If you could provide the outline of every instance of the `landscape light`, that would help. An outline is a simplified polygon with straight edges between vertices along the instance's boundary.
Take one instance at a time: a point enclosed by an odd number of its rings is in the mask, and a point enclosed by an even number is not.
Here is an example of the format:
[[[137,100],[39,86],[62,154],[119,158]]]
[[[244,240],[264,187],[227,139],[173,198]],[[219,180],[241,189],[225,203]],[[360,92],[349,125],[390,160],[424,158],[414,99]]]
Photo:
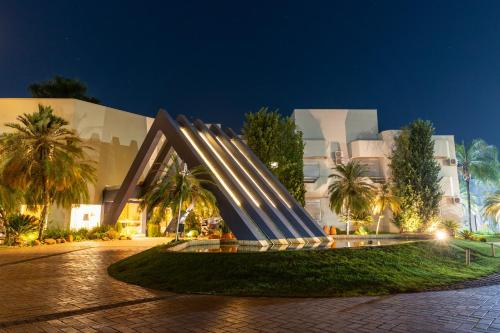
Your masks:
[[[442,230],[438,230],[435,235],[436,239],[439,240],[446,240],[448,238],[448,234],[444,231]]]

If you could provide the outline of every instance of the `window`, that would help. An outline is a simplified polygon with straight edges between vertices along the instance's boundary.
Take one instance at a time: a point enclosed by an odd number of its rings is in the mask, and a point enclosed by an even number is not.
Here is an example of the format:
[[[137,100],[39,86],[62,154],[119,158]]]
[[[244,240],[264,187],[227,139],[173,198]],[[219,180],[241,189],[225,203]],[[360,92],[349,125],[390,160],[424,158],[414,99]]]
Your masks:
[[[79,204],[81,205],[73,205],[71,212],[70,229],[76,230],[81,228],[92,229],[92,228],[100,225],[101,215],[101,205]]]
[[[318,222],[321,221],[321,203],[319,199],[315,199],[317,200],[306,200],[305,208],[308,213],[310,214],[313,219],[314,220]]]
[[[303,168],[304,174],[304,182],[307,183],[313,183],[319,178],[320,174],[320,168],[319,163],[315,163],[313,164],[304,164]]]

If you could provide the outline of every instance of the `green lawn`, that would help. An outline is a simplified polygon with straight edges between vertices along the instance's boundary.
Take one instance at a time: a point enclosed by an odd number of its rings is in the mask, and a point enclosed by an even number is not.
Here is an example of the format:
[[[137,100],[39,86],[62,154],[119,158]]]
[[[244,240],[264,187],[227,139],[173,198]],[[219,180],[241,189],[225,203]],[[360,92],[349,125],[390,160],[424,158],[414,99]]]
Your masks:
[[[500,258],[489,257],[489,244],[477,242],[455,240],[445,244],[434,241],[427,241],[374,248],[275,252],[251,253],[178,253],[162,251],[162,247],[156,247],[118,262],[110,266],[108,270],[113,277],[131,283],[151,288],[184,293],[196,293],[263,296],[336,296],[375,295],[420,290],[430,287],[448,284],[487,275],[500,270]],[[464,247],[473,248],[472,266],[464,267]]]

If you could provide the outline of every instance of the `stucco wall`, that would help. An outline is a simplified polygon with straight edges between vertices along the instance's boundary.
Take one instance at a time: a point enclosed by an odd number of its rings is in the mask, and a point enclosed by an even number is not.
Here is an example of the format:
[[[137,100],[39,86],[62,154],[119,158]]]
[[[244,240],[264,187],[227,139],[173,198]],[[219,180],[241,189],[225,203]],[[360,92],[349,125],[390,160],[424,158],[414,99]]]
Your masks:
[[[96,162],[97,172],[97,184],[89,186],[90,204],[101,204],[103,191],[106,186],[113,186],[120,185],[124,178],[144,139],[153,119],[139,115],[104,106],[73,99],[8,98],[0,98],[0,133],[9,130],[3,125],[8,122],[15,122],[18,115],[35,112],[38,108],[38,104],[51,106],[56,114],[68,120],[70,126],[93,150],[89,152],[89,156]],[[70,217],[70,210],[60,209],[53,209],[52,217],[53,221],[63,221],[67,223]]]
[[[345,229],[345,224],[340,222],[336,214],[332,213],[329,207],[328,192],[328,185],[332,182],[329,176],[336,165],[335,160],[335,151],[341,151],[343,156],[342,161],[346,162],[352,158],[366,165],[370,176],[376,181],[381,181],[390,177],[389,161],[395,137],[400,131],[392,130],[378,132],[377,110],[319,109],[296,109],[293,114],[294,119],[299,129],[303,132],[305,141],[304,164],[311,166],[306,170],[313,170],[319,167],[319,178],[314,182],[306,184],[306,203],[316,205],[320,201],[321,211],[321,218],[319,222],[324,225],[333,225]],[[441,185],[444,195],[441,205],[441,215],[445,218],[449,218],[460,221],[464,218],[461,205],[453,202],[454,198],[459,196],[458,173],[456,166],[449,164],[450,159],[456,159],[453,135],[437,135],[433,137],[435,141],[435,157],[441,167]],[[390,222],[390,218],[386,218],[381,227],[382,231],[397,231],[396,227]]]

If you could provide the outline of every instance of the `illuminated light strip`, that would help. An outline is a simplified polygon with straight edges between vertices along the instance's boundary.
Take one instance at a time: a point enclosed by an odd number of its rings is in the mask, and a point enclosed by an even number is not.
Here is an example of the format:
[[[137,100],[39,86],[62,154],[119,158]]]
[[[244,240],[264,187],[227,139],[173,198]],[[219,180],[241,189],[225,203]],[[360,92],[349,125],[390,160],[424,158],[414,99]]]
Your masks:
[[[181,127],[181,131],[202,158],[204,162],[208,165],[209,168],[214,174],[221,183],[225,190],[227,191],[238,206],[241,206],[241,202],[239,200],[229,187],[224,181],[217,171],[204,154],[199,148],[194,141],[191,136],[191,135],[185,128]]]
[[[227,152],[238,165],[241,169],[245,171],[246,174],[258,189],[265,197],[271,204],[275,209],[277,207],[276,206],[272,199],[268,197],[268,196],[258,184],[251,175],[248,170],[244,167],[243,167],[223,141],[218,137],[215,138],[221,143],[221,144]]]
[[[256,206],[260,207],[260,203],[255,199],[251,193],[232,170],[226,163],[216,150],[211,144],[207,138],[206,139],[205,133],[201,132],[200,131],[200,135],[202,138],[212,151],[217,157],[219,161],[220,161],[233,177],[249,196]]]
[[[247,160],[254,168],[259,174],[267,183],[274,191],[285,204],[291,209],[292,207],[288,201],[281,194],[276,188],[262,172],[255,165],[243,150],[239,146],[239,142],[235,141],[237,140],[232,140],[237,148]]]

